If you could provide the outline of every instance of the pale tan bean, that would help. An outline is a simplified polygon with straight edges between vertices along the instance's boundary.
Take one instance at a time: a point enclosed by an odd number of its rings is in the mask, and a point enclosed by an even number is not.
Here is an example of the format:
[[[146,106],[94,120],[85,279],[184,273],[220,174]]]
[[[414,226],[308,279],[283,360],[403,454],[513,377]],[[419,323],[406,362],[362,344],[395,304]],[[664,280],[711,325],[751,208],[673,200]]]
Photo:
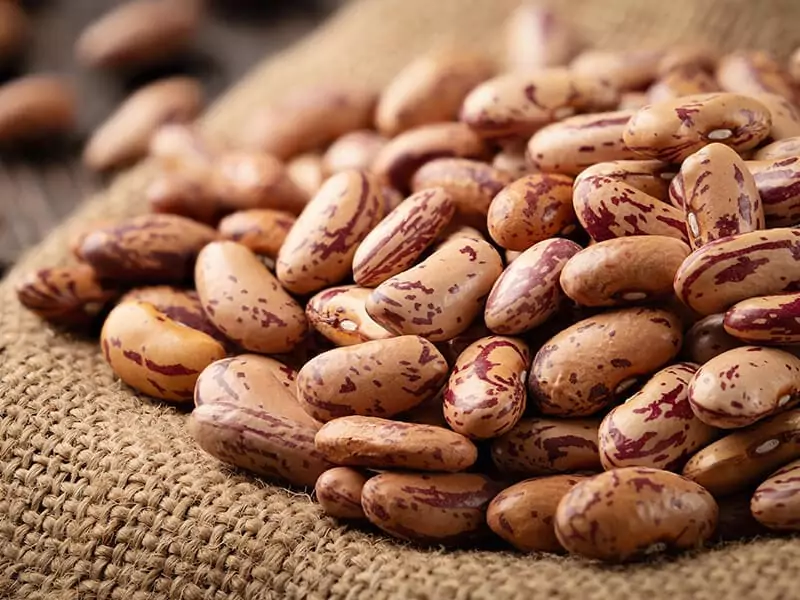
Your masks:
[[[708,93],[720,91],[720,87],[713,76],[699,66],[686,66],[681,68],[675,68],[663,75],[651,85],[647,92],[649,102],[653,103],[684,96]]]
[[[769,109],[772,119],[772,129],[771,127],[769,138],[774,141],[800,136],[800,112],[794,102],[781,95],[765,93],[751,95]]]
[[[295,221],[295,216],[287,212],[269,209],[252,209],[233,213],[222,219],[217,227],[223,238],[240,243],[257,254],[262,254],[273,258],[277,257],[279,251],[288,233]]]
[[[620,95],[620,100],[618,105],[616,108],[619,110],[637,110],[645,106],[650,103],[647,93],[643,92],[625,92]]]
[[[779,63],[766,51],[740,50],[721,57],[716,72],[716,76],[722,88],[727,91],[750,95],[765,93],[776,94],[790,100],[794,99],[794,92],[789,81],[788,76]]]
[[[306,316],[311,326],[338,346],[354,345],[373,340],[390,338],[394,335],[376,323],[366,312],[366,302],[372,292],[369,288],[349,285],[328,288],[313,296],[306,305]]]
[[[289,177],[309,198],[315,195],[324,182],[325,178],[325,170],[322,156],[319,153],[311,152],[297,155],[286,163],[286,170]]]
[[[366,519],[365,515],[361,505],[361,494],[367,479],[360,471],[347,467],[336,467],[326,471],[320,475],[315,484],[315,492],[317,500],[327,514],[337,518],[346,519]]]
[[[759,522],[773,530],[786,531],[795,531],[800,529],[800,520],[798,516],[800,508],[800,461],[793,461],[775,472],[756,489],[751,502],[751,512]]]
[[[776,141],[762,147],[755,152],[753,159],[758,161],[773,160],[778,160],[800,156],[800,136],[796,136]]]
[[[665,50],[658,64],[658,72],[661,77],[674,70],[689,67],[699,68],[712,73],[718,61],[718,52],[714,47],[703,42],[695,42],[688,44],[675,45]]]
[[[663,55],[663,51],[651,49],[639,49],[623,51],[597,50],[588,50],[575,57],[570,66],[572,71],[581,75],[601,77],[607,80],[616,88],[622,91],[641,89],[650,83],[656,76],[659,63]]]
[[[324,172],[330,175],[335,173],[352,169],[369,170],[376,156],[387,142],[386,138],[379,133],[369,130],[358,130],[346,134],[340,137],[329,146],[322,158]]]
[[[506,24],[505,39],[506,65],[509,70],[526,71],[537,68],[557,66],[566,64],[576,51],[578,43],[573,32],[557,13],[549,8],[533,2],[522,2],[510,15]]]

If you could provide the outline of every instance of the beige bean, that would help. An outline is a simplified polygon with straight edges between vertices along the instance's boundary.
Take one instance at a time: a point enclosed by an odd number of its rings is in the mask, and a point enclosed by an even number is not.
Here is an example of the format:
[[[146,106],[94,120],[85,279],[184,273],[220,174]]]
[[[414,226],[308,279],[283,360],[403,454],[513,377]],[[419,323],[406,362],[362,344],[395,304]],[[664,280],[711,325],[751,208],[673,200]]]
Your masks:
[[[503,248],[522,251],[539,242],[559,234],[569,233],[577,226],[572,201],[572,178],[564,175],[542,173],[526,175],[505,186],[492,200],[488,208],[487,223],[490,236]]]
[[[740,50],[721,57],[716,72],[716,76],[722,88],[727,91],[750,95],[765,93],[776,94],[791,100],[794,96],[794,92],[789,81],[788,76],[779,63],[766,51]]]
[[[688,67],[695,67],[712,73],[718,61],[718,51],[712,46],[703,42],[693,42],[688,44],[675,45],[665,50],[658,64],[658,71],[659,75],[663,76],[674,70],[679,70]]]
[[[683,348],[683,352],[688,360],[701,365],[728,350],[744,345],[743,343],[726,332],[723,323],[726,314],[721,313],[707,316],[695,323],[686,334]]]
[[[225,350],[221,344],[205,333],[177,323],[146,302],[132,301],[117,305],[107,317],[99,338],[105,359],[116,375],[124,382],[132,387],[153,397],[179,402],[189,401],[193,398],[194,385],[201,371],[213,362],[225,357]]]
[[[308,326],[302,307],[282,288],[270,272],[248,248],[234,242],[221,241],[208,244],[198,256],[195,272],[197,290],[205,311],[212,323],[229,338],[247,350],[263,353],[277,353],[291,351],[306,335]]]
[[[763,93],[751,95],[769,109],[772,119],[772,129],[771,127],[769,138],[774,141],[800,136],[800,111],[793,101],[783,96],[775,94]]]
[[[325,181],[325,169],[322,155],[314,152],[305,153],[297,155],[286,163],[286,171],[288,176],[296,186],[302,190],[307,197],[313,197]]]
[[[736,304],[727,311],[724,318],[724,326],[727,333],[748,343],[765,345],[786,344],[800,344],[800,292],[782,295],[757,297],[744,300]]]
[[[415,334],[434,341],[444,341],[452,338],[466,330],[483,309],[485,299],[502,270],[502,260],[496,250],[485,241],[468,238],[455,238],[445,243],[428,258],[417,265],[381,283],[373,292],[367,302],[367,312],[374,320],[387,329],[397,334]]]
[[[309,300],[306,306],[306,316],[311,326],[328,339],[338,346],[354,345],[369,341],[389,338],[394,335],[376,323],[366,312],[366,301],[373,290],[357,286],[347,285],[328,288],[318,293]]]
[[[120,166],[138,160],[148,153],[150,137],[163,123],[191,121],[198,115],[202,107],[202,89],[198,80],[187,77],[170,77],[150,84],[133,93],[93,134],[84,150],[83,157],[84,164],[93,170],[103,170]]]
[[[316,448],[329,460],[340,465],[450,472],[461,471],[471,466],[477,458],[477,450],[474,444],[464,436],[444,428],[413,423],[406,423],[368,416],[348,416],[335,419],[322,426],[315,438]]]
[[[23,9],[13,2],[0,2],[0,63],[5,64],[18,57],[29,41],[31,28],[30,23]]]
[[[622,182],[644,193],[663,201],[668,201],[670,183],[678,171],[678,167],[658,160],[621,160],[598,163],[585,169],[575,179],[576,184],[594,176],[605,176]]]
[[[619,104],[615,108],[618,110],[637,110],[645,106],[650,103],[647,93],[643,92],[623,92],[620,96]]]
[[[376,156],[387,142],[386,138],[380,134],[371,130],[359,130],[347,133],[340,137],[329,146],[322,158],[324,173],[331,174],[352,169],[369,170]]]
[[[624,144],[623,135],[629,120],[637,111],[631,110],[618,111],[574,116],[544,127],[534,134],[528,142],[527,150],[529,159],[534,168],[542,171],[560,173],[575,176],[587,167],[600,162],[639,158],[636,154]]]
[[[224,211],[220,205],[217,198],[211,193],[208,179],[205,175],[201,177],[179,173],[165,172],[154,177],[145,189],[144,196],[150,211],[154,213],[179,215],[201,223],[216,225]]]
[[[622,51],[600,50],[587,50],[578,55],[572,62],[570,66],[571,70],[580,75],[601,77],[609,81],[612,86],[622,91],[626,91],[640,89],[648,85],[656,76],[659,63],[663,55],[663,51],[651,49],[639,49]]]
[[[233,213],[222,219],[218,225],[218,229],[222,238],[240,243],[257,254],[262,254],[273,258],[277,257],[279,251],[289,231],[295,222],[295,217],[291,213],[270,209],[252,209]]]
[[[376,111],[375,121],[377,129],[386,136],[393,136],[412,128],[433,123],[455,121],[463,100],[474,87],[491,76],[494,69],[490,61],[482,55],[460,49],[447,47],[435,50],[421,56],[409,64],[397,74],[381,94]]]
[[[367,234],[356,250],[353,259],[353,277],[357,284],[374,287],[413,266],[428,247],[441,233],[449,223],[455,213],[456,207],[450,194],[441,187],[429,187],[413,194],[390,213]]]
[[[379,183],[376,178],[363,171],[345,171],[329,178],[303,211],[288,234],[278,255],[276,266],[276,274],[282,285],[292,292],[298,294],[314,292],[339,282],[349,274],[356,249],[365,237],[383,217],[383,198]]]
[[[624,562],[666,550],[683,550],[701,547],[713,535],[718,519],[718,507],[712,496],[700,486],[674,473],[643,467],[628,467],[609,471],[577,484],[564,496],[557,507],[555,523],[557,539],[571,553],[611,562]]]
[[[796,271],[796,262],[800,253],[800,230],[788,228],[777,228],[740,234],[713,242],[692,253],[681,266],[676,275],[674,285],[676,294],[683,302],[702,315],[707,315],[722,312],[737,302],[754,297],[796,291],[800,285],[800,275]]]
[[[522,552],[563,552],[563,548],[555,535],[554,520],[557,507],[561,499],[573,486],[585,480],[586,476],[576,475],[557,475],[522,481],[502,491],[492,500],[487,510],[487,522],[492,531]]]
[[[360,471],[347,467],[334,467],[321,474],[315,483],[315,493],[317,501],[328,515],[342,519],[366,519],[365,515],[361,505],[361,494],[367,479]]]
[[[752,175],[763,204],[767,227],[790,227],[800,223],[800,147],[798,147],[796,156],[781,159],[752,161],[746,161],[745,165]]]
[[[485,514],[489,502],[503,487],[482,474],[435,474],[383,473],[368,480],[363,488],[361,500],[365,514],[373,524],[394,537],[423,544],[450,545],[460,545],[485,536],[488,531]]]
[[[207,174],[213,167],[214,160],[226,150],[225,145],[218,140],[213,140],[204,135],[194,126],[181,123],[169,123],[159,126],[149,139],[149,154],[157,160],[166,170],[195,175],[200,174]]]
[[[519,178],[531,173],[532,171],[526,160],[525,153],[525,144],[518,148],[516,147],[510,147],[504,148],[495,155],[491,163],[492,167],[499,170],[504,171],[515,178]]]
[[[598,431],[599,419],[554,419],[538,418],[523,418],[511,431],[491,442],[491,452],[493,463],[501,472],[520,477],[525,477],[577,471],[600,471],[601,467],[598,449]]]
[[[444,415],[450,427],[455,431],[474,439],[485,439],[497,437],[512,429],[522,416],[526,406],[526,377],[530,362],[530,351],[527,345],[519,339],[490,336],[474,342],[459,355],[449,378],[444,396]]]
[[[631,118],[624,132],[624,144],[639,157],[658,159],[667,162],[679,162],[709,143],[721,142],[739,152],[753,148],[768,136],[772,125],[771,116],[767,107],[751,97],[730,93],[709,93],[669,99],[639,109]]]
[[[667,297],[673,293],[673,278],[681,264],[690,253],[689,247],[681,241],[670,237],[652,235],[617,238],[599,242],[575,254],[564,266],[560,275],[560,284],[563,291],[569,298],[584,306],[617,306]]]
[[[649,467],[678,472],[690,457],[697,451],[712,442],[717,437],[717,430],[705,424],[694,415],[688,399],[689,383],[699,367],[690,363],[680,363],[665,368],[657,373],[644,385],[642,389],[606,415],[599,427],[599,449],[601,462],[606,470],[618,467]]]
[[[511,14],[506,22],[505,39],[506,65],[510,71],[529,71],[536,68],[557,66],[566,64],[576,51],[578,43],[573,32],[566,22],[552,9],[535,2],[522,2]]]
[[[0,143],[9,144],[34,140],[42,140],[51,136],[58,136],[70,133],[75,129],[77,118],[77,97],[72,85],[63,78],[50,75],[30,75],[19,78],[0,86]]]
[[[690,95],[702,94],[720,91],[720,87],[713,76],[704,69],[696,65],[673,69],[663,75],[648,88],[647,95],[650,104],[674,98]]]
[[[675,315],[667,311],[647,308],[629,308],[605,313],[578,322],[555,335],[537,353],[532,364],[529,381],[529,398],[543,414],[561,416],[585,416],[595,413],[619,398],[640,377],[652,373],[670,361],[679,351],[682,340],[682,325]],[[649,341],[645,346],[640,341],[645,339]]]
[[[727,351],[705,363],[694,376],[689,388],[689,401],[694,412],[702,421],[712,426],[726,429],[743,427],[776,413],[792,407],[800,401],[800,359],[786,352],[776,349],[753,346],[745,346]]]
[[[800,458],[800,410],[796,409],[784,412],[748,427],[731,433],[701,450],[688,461],[683,470],[683,475],[707,489],[712,495],[719,497],[745,490],[761,482],[773,471],[789,462]]]
[[[761,147],[753,154],[753,159],[758,161],[767,160],[778,160],[800,156],[800,136],[796,136],[776,141]]]
[[[797,48],[790,56],[788,62],[788,74],[793,83],[797,84],[800,80],[800,48]]]
[[[773,530],[784,531],[795,531],[800,529],[800,520],[798,516],[800,496],[800,461],[793,461],[775,472],[756,489],[751,501],[751,512],[759,522]]]
[[[306,411],[321,422],[350,415],[378,416],[387,418],[408,410],[435,395],[447,380],[448,368],[446,360],[431,342],[416,336],[402,336],[388,339],[371,341],[356,345],[337,348],[318,355],[305,364],[298,374],[297,383],[298,398]]]
[[[554,238],[537,243],[524,252],[509,265],[495,283],[491,290],[485,306],[484,319],[488,328],[497,333],[506,334],[518,334],[541,325],[557,312],[563,300],[563,294],[559,286],[559,275],[569,259],[580,251],[580,246],[570,240]]]

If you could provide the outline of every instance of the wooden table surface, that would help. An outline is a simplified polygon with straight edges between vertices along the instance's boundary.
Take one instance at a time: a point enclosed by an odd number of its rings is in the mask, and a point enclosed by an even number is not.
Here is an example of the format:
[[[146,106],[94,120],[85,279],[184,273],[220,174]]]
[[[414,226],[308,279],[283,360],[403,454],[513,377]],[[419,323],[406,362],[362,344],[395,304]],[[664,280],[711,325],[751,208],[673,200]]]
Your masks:
[[[202,79],[209,102],[227,89],[261,59],[286,47],[314,28],[346,0],[207,0],[208,12],[192,51],[173,64],[123,79],[119,75],[89,71],[78,66],[73,59],[73,45],[83,27],[120,2],[116,0],[31,0],[24,3],[33,23],[33,37],[23,60],[0,74],[0,83],[26,73],[53,72],[68,75],[77,85],[80,98],[80,130],[73,138],[16,153],[0,155],[0,272],[8,267],[22,251],[39,241],[86,197],[104,185],[103,178],[88,172],[79,162],[80,151],[87,136],[133,90],[147,82],[168,74],[189,73]]]

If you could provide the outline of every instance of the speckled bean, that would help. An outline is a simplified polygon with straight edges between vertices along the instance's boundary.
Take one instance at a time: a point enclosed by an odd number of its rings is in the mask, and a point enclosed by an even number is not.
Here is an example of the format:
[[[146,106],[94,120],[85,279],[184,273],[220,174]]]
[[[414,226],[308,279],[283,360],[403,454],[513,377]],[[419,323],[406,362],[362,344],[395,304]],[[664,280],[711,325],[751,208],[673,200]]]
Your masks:
[[[225,357],[225,350],[221,344],[205,333],[177,323],[146,302],[132,301],[117,305],[107,316],[100,337],[101,345],[105,359],[116,375],[130,386],[153,397],[180,402],[191,400],[195,383],[201,371],[214,361]]]
[[[495,195],[488,209],[487,223],[490,236],[503,248],[522,251],[539,242],[559,234],[567,234],[576,228],[576,220],[572,202],[572,191],[573,179],[567,176],[555,174],[531,174],[522,177],[505,187]]]
[[[523,144],[521,148],[513,147],[502,148],[494,157],[491,164],[494,168],[507,172],[515,178],[522,177],[533,172],[532,167],[527,163],[525,155],[525,145]]]
[[[378,133],[371,130],[359,130],[348,133],[334,141],[328,148],[322,158],[322,163],[325,173],[331,174],[352,169],[363,170],[368,170],[380,150],[387,143],[387,139]]]
[[[444,428],[413,423],[408,423],[367,416],[348,416],[335,419],[325,424],[316,435],[315,442],[316,448],[329,460],[340,465],[450,472],[461,471],[471,466],[477,458],[477,449],[469,439],[462,435]]]
[[[507,432],[519,421],[526,407],[526,381],[530,360],[529,346],[520,340],[495,336],[491,336],[479,340],[467,347],[459,356],[450,375],[444,396],[444,415],[450,427],[455,431],[473,439],[485,439],[497,437]]]
[[[752,175],[759,193],[762,200],[767,226],[772,227],[790,227],[800,224],[800,146],[797,147],[797,155],[781,159],[757,161],[746,161],[745,165]]]
[[[222,219],[217,227],[223,238],[240,243],[257,254],[262,254],[271,258],[275,258],[288,233],[295,221],[295,217],[287,212],[268,209],[252,209],[233,213]]]
[[[639,190],[648,195],[663,201],[668,201],[670,182],[678,171],[678,166],[656,160],[619,160],[598,163],[583,170],[575,179],[576,183],[595,176],[603,176],[619,181]]]
[[[247,350],[263,353],[274,353],[287,352],[296,346],[306,334],[308,327],[302,307],[282,289],[277,280],[249,249],[234,242],[223,241],[210,244],[204,248],[198,257],[195,276],[197,290],[206,313],[213,324],[229,338]]]
[[[398,334],[416,334],[434,341],[445,341],[465,331],[482,310],[486,298],[492,286],[502,271],[502,260],[496,250],[485,241],[466,238],[457,238],[446,242],[428,258],[412,268],[389,279],[378,286],[368,299],[366,307],[369,315],[388,330]]]
[[[723,496],[744,490],[763,481],[772,471],[793,460],[800,459],[800,410],[795,409],[781,413],[749,427],[732,433],[702,449],[689,460],[683,470],[683,475],[707,489],[713,496]]]
[[[765,93],[777,94],[788,99],[794,99],[794,91],[786,73],[779,63],[767,52],[760,50],[740,50],[721,57],[716,70],[716,76],[722,88],[727,91],[750,95]]]
[[[757,297],[741,301],[729,309],[724,318],[724,326],[727,333],[748,343],[764,345],[787,344],[800,344],[800,292],[782,295]]]
[[[744,427],[773,414],[790,408],[800,401],[800,359],[786,352],[776,349],[753,346],[746,346],[730,350],[708,361],[697,371],[689,387],[689,401],[697,417],[709,425],[726,429]]]
[[[716,430],[699,420],[692,411],[688,398],[689,383],[699,366],[689,363],[680,363],[661,370],[650,379],[641,390],[611,411],[602,421],[599,428],[599,447],[601,463],[606,470],[619,467],[641,466],[673,471],[679,471],[691,455],[714,440],[717,434]]]
[[[674,70],[685,68],[691,66],[705,70],[712,73],[718,61],[718,51],[712,46],[704,42],[692,42],[692,43],[676,45],[666,49],[663,54],[658,63],[658,72],[661,76],[665,75]]]
[[[390,417],[408,410],[436,394],[446,381],[448,373],[447,361],[431,342],[417,336],[401,336],[390,339],[371,341],[356,345],[338,348],[320,354],[305,364],[298,374],[297,383],[298,398],[306,411],[317,419],[325,421],[350,415]]]
[[[758,521],[771,529],[781,531],[795,531],[800,529],[800,461],[793,461],[775,472],[756,489],[751,501],[751,512]]]
[[[678,353],[682,340],[682,325],[675,315],[667,311],[645,308],[631,308],[609,312],[585,319],[565,329],[549,340],[538,352],[532,364],[529,381],[530,399],[543,414],[562,416],[585,416],[595,413],[619,398],[640,377],[658,370]]]
[[[713,76],[704,69],[695,65],[674,69],[663,75],[649,87],[647,92],[649,103],[653,103],[689,95],[695,95],[720,91],[720,87]]]
[[[722,312],[737,302],[749,298],[797,291],[800,287],[800,275],[797,271],[797,262],[800,257],[800,230],[788,228],[778,228],[768,230],[745,233],[714,241],[693,252],[684,262],[676,275],[674,285],[676,293],[680,299],[700,314],[707,315]]]
[[[327,514],[340,519],[366,519],[361,503],[361,494],[367,479],[360,471],[347,467],[334,467],[321,474],[317,480],[315,486],[316,499]]]
[[[753,160],[777,160],[800,156],[800,136],[797,136],[776,141],[762,147],[757,150],[753,156]]]
[[[658,159],[668,162],[679,162],[709,143],[719,142],[729,146],[738,152],[752,148],[768,136],[772,124],[769,109],[756,100],[745,95],[726,93],[713,93],[688,96],[665,100],[642,108],[632,116],[624,133],[624,143],[636,154],[642,157]]]
[[[718,519],[718,507],[712,496],[700,486],[674,473],[643,467],[629,467],[609,471],[577,484],[561,499],[556,512],[555,525],[557,538],[566,549],[572,553],[611,562],[621,562],[638,559],[663,550],[681,550],[699,548],[713,535]]]
[[[754,94],[753,97],[767,107],[770,112],[772,119],[772,126],[770,132],[769,139],[776,141],[795,137],[800,135],[800,112],[795,104],[790,100],[783,96],[766,93],[764,94]]]
[[[570,298],[582,306],[616,306],[668,297],[673,294],[673,277],[683,261],[690,253],[689,247],[681,241],[670,237],[651,235],[617,238],[599,242],[579,252],[569,259],[560,274],[561,289]]]
[[[302,294],[314,292],[339,282],[350,273],[354,254],[358,245],[383,217],[383,198],[379,183],[372,175],[361,171],[345,171],[329,178],[303,211],[288,234],[279,252],[276,264],[276,275],[283,286],[293,293]]]
[[[484,536],[488,531],[485,514],[489,502],[503,487],[482,474],[446,474],[383,473],[368,480],[364,486],[361,499],[364,511],[370,522],[392,536],[423,544],[459,545]]]
[[[526,477],[578,471],[601,471],[601,465],[598,450],[598,433],[599,419],[550,419],[549,418],[523,418],[512,430],[491,442],[491,453],[493,462],[500,471],[518,477]]]
[[[373,340],[386,339],[394,335],[376,323],[366,312],[366,302],[372,289],[349,285],[327,288],[309,299],[305,311],[309,324],[321,334],[338,346],[349,346]]]
[[[456,207],[449,193],[440,187],[430,187],[413,194],[390,213],[368,233],[356,250],[353,259],[353,278],[360,285],[373,287],[411,267],[429,246],[447,226],[455,213]]]
[[[622,91],[641,89],[651,82],[655,77],[663,51],[652,49],[639,49],[622,51],[608,50],[586,50],[576,57],[570,65],[571,70],[576,73],[587,76],[601,77],[610,82],[613,87]]]
[[[726,351],[743,345],[743,343],[726,332],[724,326],[724,312],[705,317],[694,324],[686,334],[683,347],[683,352],[687,359],[698,364],[703,364]]]
[[[509,70],[527,71],[538,68],[564,65],[572,57],[578,46],[574,33],[569,25],[558,12],[544,5],[528,2],[519,4],[506,21],[506,64]]]
[[[559,277],[566,262],[581,250],[579,245],[569,240],[557,238],[552,238],[538,243],[526,250],[509,265],[497,280],[492,288],[486,303],[484,314],[485,323],[492,331],[502,334],[518,334],[540,325],[556,313],[561,305],[563,294],[559,285]]]

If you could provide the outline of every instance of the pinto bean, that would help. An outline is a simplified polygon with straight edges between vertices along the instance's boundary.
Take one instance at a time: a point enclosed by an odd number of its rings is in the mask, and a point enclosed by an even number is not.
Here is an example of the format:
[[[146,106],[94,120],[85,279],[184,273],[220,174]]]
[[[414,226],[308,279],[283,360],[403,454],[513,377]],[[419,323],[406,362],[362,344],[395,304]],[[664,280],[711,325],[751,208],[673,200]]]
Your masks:
[[[308,301],[305,311],[309,324],[328,339],[339,346],[343,346],[359,344],[367,341],[390,338],[394,335],[376,323],[366,312],[366,302],[372,292],[372,289],[355,286],[340,286],[328,288],[318,293]]]
[[[731,307],[725,315],[724,322],[725,331],[732,336],[749,343],[765,345],[786,344],[800,344],[800,293],[757,297],[742,301]]]
[[[798,516],[800,497],[800,461],[793,461],[775,472],[756,489],[751,501],[751,510],[753,515],[759,522],[773,530],[786,531],[795,531],[800,529],[800,520]]]

